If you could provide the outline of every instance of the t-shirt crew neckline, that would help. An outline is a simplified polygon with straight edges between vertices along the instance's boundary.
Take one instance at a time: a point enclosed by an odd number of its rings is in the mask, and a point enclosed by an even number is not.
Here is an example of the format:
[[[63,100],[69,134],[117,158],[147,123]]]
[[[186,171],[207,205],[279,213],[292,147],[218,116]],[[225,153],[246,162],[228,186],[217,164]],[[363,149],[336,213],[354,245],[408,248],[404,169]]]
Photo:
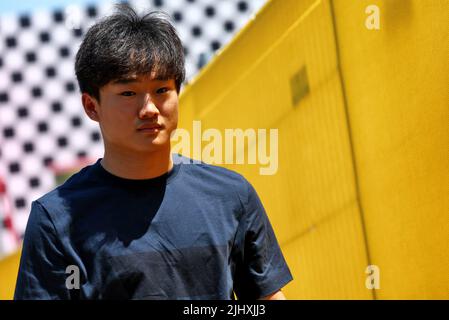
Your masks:
[[[157,177],[146,179],[132,179],[120,177],[113,174],[108,171],[101,165],[101,160],[104,158],[99,158],[96,162],[94,166],[95,170],[101,177],[109,182],[116,184],[134,186],[143,186],[158,185],[162,183],[168,184],[173,181],[178,174],[180,170],[182,163],[177,163],[173,160],[173,167],[167,172]]]

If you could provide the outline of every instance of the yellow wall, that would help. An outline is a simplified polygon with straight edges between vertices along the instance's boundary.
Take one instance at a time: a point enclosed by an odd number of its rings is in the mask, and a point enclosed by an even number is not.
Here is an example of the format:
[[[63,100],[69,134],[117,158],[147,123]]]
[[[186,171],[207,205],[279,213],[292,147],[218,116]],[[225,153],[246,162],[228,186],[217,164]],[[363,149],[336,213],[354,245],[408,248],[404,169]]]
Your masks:
[[[0,261],[0,300],[11,299],[13,298],[18,269],[18,267],[20,260],[20,251],[12,255],[8,256],[4,258]]]
[[[379,298],[449,298],[449,163],[449,0],[382,1],[351,1],[341,0],[336,2],[335,9],[343,75],[347,97],[363,207],[365,216],[368,241],[373,263],[378,265],[381,271],[381,288],[378,292]],[[377,4],[381,12],[381,31],[373,32],[359,27],[363,22],[363,10],[369,4]]]
[[[201,120],[202,129],[213,128],[277,128],[279,132],[279,169],[275,175],[259,175],[259,165],[226,165],[244,174],[257,190],[267,211],[295,279],[283,289],[289,299],[358,299],[449,298],[449,199],[448,195],[449,175],[449,63],[449,0],[271,0],[256,17],[182,93],[180,108],[180,127],[191,130],[193,120]],[[0,262],[0,295],[11,297],[18,259]],[[292,103],[291,79],[304,66],[307,71],[309,92],[296,104]],[[365,8],[372,3],[380,7],[380,30],[368,30],[365,26]],[[380,290],[367,290],[365,269],[370,263],[380,267]]]
[[[449,89],[449,2],[434,0],[423,1],[273,0],[266,5],[251,24],[187,87],[181,101],[181,126],[190,129],[192,120],[202,120],[202,130],[209,128],[279,128],[279,171],[273,176],[258,175],[258,165],[225,165],[244,174],[255,186],[267,210],[295,279],[284,289],[288,297],[298,299],[358,299],[449,298],[449,278],[446,271],[449,266],[449,199],[447,195],[449,183]],[[292,102],[290,80],[304,65],[307,70],[309,93],[295,106]],[[380,290],[368,290],[365,285],[367,275],[364,270],[370,263],[380,267]],[[380,30],[367,30],[365,7],[373,4],[380,8]]]

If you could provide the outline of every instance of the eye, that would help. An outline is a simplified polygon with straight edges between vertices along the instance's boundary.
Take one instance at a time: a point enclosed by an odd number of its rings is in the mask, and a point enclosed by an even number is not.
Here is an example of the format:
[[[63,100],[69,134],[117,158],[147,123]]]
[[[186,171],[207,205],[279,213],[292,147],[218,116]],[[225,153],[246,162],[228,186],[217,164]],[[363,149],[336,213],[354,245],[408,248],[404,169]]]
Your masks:
[[[136,93],[132,91],[123,91],[125,92],[121,92],[120,95],[129,97],[130,96],[134,96]]]
[[[156,91],[158,94],[162,94],[167,92],[169,89],[167,87],[164,87],[160,88]]]

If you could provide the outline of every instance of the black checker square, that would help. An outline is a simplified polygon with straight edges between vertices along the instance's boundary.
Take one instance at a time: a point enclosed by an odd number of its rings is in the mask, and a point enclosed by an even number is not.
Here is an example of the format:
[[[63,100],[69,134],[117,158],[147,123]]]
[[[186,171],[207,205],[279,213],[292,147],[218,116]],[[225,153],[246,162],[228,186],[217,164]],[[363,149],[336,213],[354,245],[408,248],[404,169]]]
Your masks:
[[[5,43],[6,41],[6,46],[9,48],[13,48],[17,46],[17,39],[13,36],[9,36],[8,38],[7,36]]]
[[[31,21],[30,16],[26,15],[23,15],[19,17],[19,22],[21,27],[23,28],[27,28],[31,26]]]
[[[13,173],[17,173],[20,172],[21,168],[21,166],[19,162],[13,162],[9,164],[9,172],[13,174]]]
[[[56,76],[56,70],[55,68],[51,66],[47,66],[45,69],[46,76],[49,78],[52,78]]]
[[[38,132],[43,133],[48,131],[48,123],[45,121],[42,121],[38,122],[37,126]]]
[[[33,86],[35,87],[32,87],[31,92],[32,96],[36,98],[43,96],[42,95],[42,91],[41,87],[37,86]]]
[[[80,159],[82,159],[86,157],[88,156],[86,155],[88,155],[86,151],[82,150],[83,151],[78,151],[77,153],[77,157]]]
[[[26,201],[24,197],[20,197],[15,199],[15,204],[16,208],[21,208],[25,207],[26,203]]]
[[[53,157],[49,156],[45,156],[42,161],[43,165],[46,167],[47,167],[53,164],[54,160]]]
[[[91,140],[95,142],[98,141],[100,141],[101,137],[99,132],[97,131],[95,131],[91,133]]]
[[[97,8],[93,5],[89,5],[87,8],[87,15],[91,18],[93,18],[97,16],[98,12],[97,13]]]
[[[57,142],[58,146],[62,148],[67,147],[68,143],[68,141],[67,137],[63,136],[61,136],[57,138]]]
[[[59,51],[60,56],[65,58],[69,56],[70,56],[70,49],[68,47],[64,46],[60,48]]]
[[[23,149],[25,153],[30,153],[34,151],[35,147],[34,148],[34,143],[29,141],[23,144]]]
[[[41,42],[46,43],[50,41],[50,34],[46,31],[44,31],[39,34],[39,38]]]
[[[60,23],[64,21],[64,14],[62,10],[58,9],[53,12],[53,19],[55,23]]]
[[[13,127],[7,127],[3,129],[3,135],[5,139],[14,137],[15,133],[15,131]]]
[[[72,116],[71,123],[73,127],[80,127],[82,123],[82,121],[80,117],[78,116],[74,116],[73,118]]]
[[[67,92],[74,92],[76,88],[75,85],[75,83],[71,81],[70,81],[65,84],[65,88]]]
[[[19,118],[24,118],[28,117],[29,113],[29,109],[26,107],[22,106],[17,109],[17,114]]]
[[[7,92],[0,92],[0,102],[8,102],[9,100],[9,96]]]
[[[30,52],[26,52],[25,55],[26,61],[30,63],[35,62],[37,58],[35,53],[28,51]]]
[[[82,37],[83,33],[83,30],[80,28],[75,28],[77,29],[73,29],[73,36],[77,38],[78,38]]]
[[[209,5],[209,7],[208,5],[205,9],[205,15],[208,17],[212,17],[214,16],[216,12],[214,7]]]
[[[35,188],[39,187],[40,183],[40,179],[37,177],[33,177],[29,179],[29,184],[31,188]]]
[[[62,110],[62,104],[58,101],[56,101],[52,103],[51,107],[53,112],[56,113],[61,112]]]
[[[21,72],[20,71],[16,71],[11,74],[11,78],[13,82],[17,83],[22,81],[23,80],[23,76]]]

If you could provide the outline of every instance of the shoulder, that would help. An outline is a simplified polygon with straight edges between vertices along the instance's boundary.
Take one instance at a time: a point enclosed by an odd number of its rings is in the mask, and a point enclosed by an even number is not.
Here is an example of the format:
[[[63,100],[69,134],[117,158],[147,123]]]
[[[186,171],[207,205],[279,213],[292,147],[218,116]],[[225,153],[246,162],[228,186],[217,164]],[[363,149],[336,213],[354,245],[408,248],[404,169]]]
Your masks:
[[[193,182],[190,186],[198,191],[202,187],[207,188],[207,192],[216,192],[222,195],[228,195],[231,197],[236,195],[244,212],[247,212],[248,215],[259,215],[265,212],[263,204],[254,186],[241,174],[233,170],[184,157],[182,157],[183,161],[183,170],[188,178],[182,181],[184,185],[189,185],[189,180]]]
[[[240,193],[246,192],[249,183],[243,175],[233,170],[216,165],[207,163],[182,156],[179,156],[182,162],[183,179],[194,180],[194,182],[200,185],[206,185],[209,187],[219,186],[221,188],[227,187],[235,189]]]
[[[93,164],[85,167],[71,176],[62,184],[56,187],[39,198],[35,200],[37,206],[39,206],[46,210],[51,217],[55,214],[63,214],[64,209],[68,207],[67,203],[71,200],[76,199],[80,193],[84,193],[92,186],[95,179],[93,173],[93,169],[96,164]]]

